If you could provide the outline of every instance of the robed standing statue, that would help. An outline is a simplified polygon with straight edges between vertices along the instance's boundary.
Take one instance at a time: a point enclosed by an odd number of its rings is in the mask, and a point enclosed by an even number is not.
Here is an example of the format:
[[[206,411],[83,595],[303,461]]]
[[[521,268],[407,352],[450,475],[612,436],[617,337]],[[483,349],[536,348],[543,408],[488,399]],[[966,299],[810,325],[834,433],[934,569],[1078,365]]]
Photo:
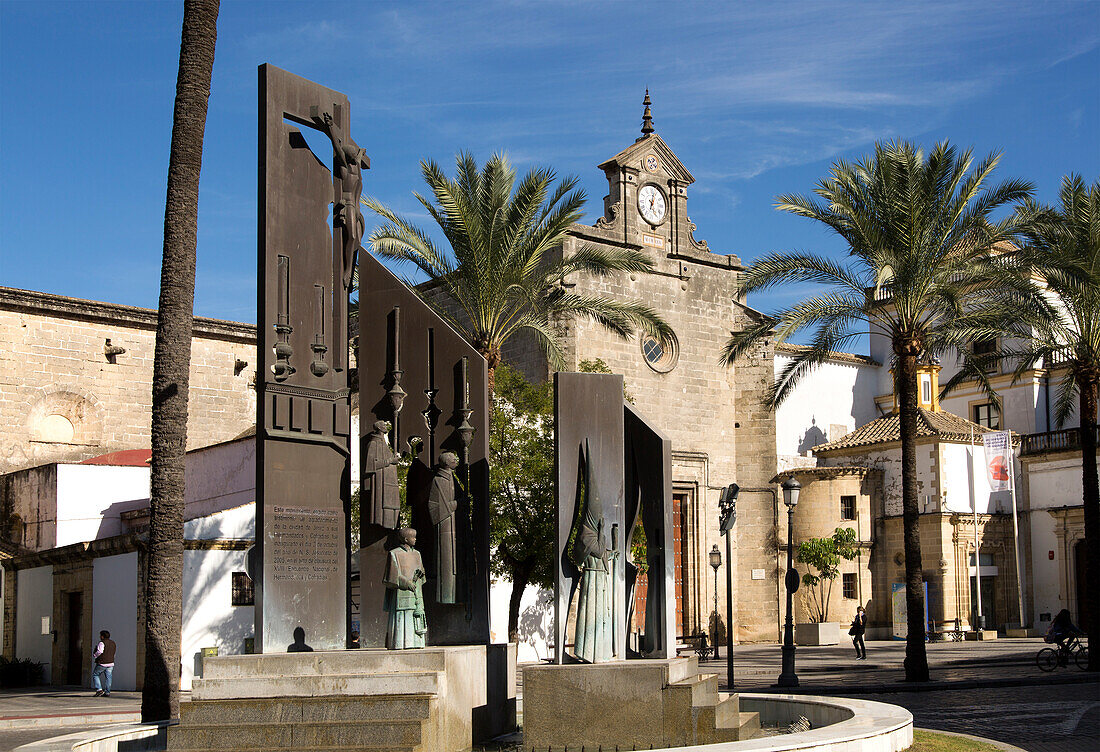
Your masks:
[[[457,604],[456,595],[457,564],[456,553],[456,522],[455,515],[458,505],[456,490],[457,480],[454,471],[458,466],[459,462],[457,455],[452,452],[442,452],[439,457],[429,493],[428,508],[430,518],[435,527],[436,559],[436,602],[444,604]]]
[[[420,553],[414,547],[416,540],[416,531],[412,527],[400,530],[401,545],[390,552],[388,564],[383,582],[387,589],[384,607],[388,614],[386,648],[395,650],[426,647],[426,623],[422,588],[426,577]]]
[[[400,492],[397,474],[397,466],[400,460],[399,456],[391,450],[387,440],[387,435],[391,425],[386,421],[376,421],[362,451],[362,475],[364,480],[361,493],[361,509],[365,510],[364,520],[388,529],[397,529],[400,511]]]
[[[612,569],[618,555],[618,551],[605,549],[603,506],[592,480],[589,447],[586,440],[582,458],[582,465],[578,487],[578,511],[571,536],[574,541],[568,557],[581,573],[574,642],[575,656],[583,662],[595,663],[611,660],[614,651],[613,638],[614,613],[611,595]]]

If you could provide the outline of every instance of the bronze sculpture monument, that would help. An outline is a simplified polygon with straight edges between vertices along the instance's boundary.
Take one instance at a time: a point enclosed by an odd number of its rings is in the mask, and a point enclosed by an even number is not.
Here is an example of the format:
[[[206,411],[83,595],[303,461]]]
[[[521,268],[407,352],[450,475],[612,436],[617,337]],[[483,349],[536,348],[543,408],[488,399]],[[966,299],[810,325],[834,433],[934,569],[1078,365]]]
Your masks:
[[[458,506],[455,471],[459,464],[458,456],[452,452],[443,452],[439,457],[428,498],[428,509],[431,521],[435,527],[436,555],[436,602],[451,604],[456,603],[456,573],[457,575],[455,513]]]
[[[613,653],[615,622],[612,593],[615,581],[613,567],[619,556],[615,532],[618,526],[613,527],[612,550],[606,550],[604,531],[605,519],[598,491],[592,482],[591,465],[591,450],[587,439],[581,452],[577,507],[578,513],[571,535],[575,540],[568,557],[581,574],[580,579],[574,642],[575,656],[583,662],[594,663],[611,660]]]
[[[360,496],[361,514],[363,521],[389,529],[395,529],[398,525],[400,509],[400,490],[398,482],[397,469],[400,458],[389,446],[387,435],[392,425],[386,421],[376,421],[361,446],[362,459],[361,464],[362,482]]]
[[[427,630],[422,589],[426,577],[420,553],[414,548],[416,541],[416,531],[410,527],[400,530],[401,545],[391,551],[383,582],[387,589],[385,607],[388,614],[386,638],[386,648],[397,650],[425,647]]]

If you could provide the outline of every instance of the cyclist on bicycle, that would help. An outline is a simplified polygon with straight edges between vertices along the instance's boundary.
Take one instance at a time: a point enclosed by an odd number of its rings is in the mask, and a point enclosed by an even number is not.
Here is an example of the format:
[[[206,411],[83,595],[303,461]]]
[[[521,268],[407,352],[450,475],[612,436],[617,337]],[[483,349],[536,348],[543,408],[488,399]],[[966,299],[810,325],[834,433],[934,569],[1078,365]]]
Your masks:
[[[1085,634],[1073,624],[1070,612],[1066,609],[1062,609],[1054,618],[1044,640],[1049,643],[1056,643],[1061,651],[1066,651],[1066,642],[1075,637]]]

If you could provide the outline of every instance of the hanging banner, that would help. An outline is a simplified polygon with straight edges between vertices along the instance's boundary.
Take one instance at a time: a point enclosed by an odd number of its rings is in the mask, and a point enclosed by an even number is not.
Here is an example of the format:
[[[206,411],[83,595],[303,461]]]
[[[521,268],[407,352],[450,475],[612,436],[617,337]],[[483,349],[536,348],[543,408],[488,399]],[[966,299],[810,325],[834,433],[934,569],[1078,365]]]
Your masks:
[[[1003,491],[1010,489],[1010,470],[1012,462],[1012,445],[1009,431],[988,432],[982,436],[985,451],[986,469],[991,492]]]

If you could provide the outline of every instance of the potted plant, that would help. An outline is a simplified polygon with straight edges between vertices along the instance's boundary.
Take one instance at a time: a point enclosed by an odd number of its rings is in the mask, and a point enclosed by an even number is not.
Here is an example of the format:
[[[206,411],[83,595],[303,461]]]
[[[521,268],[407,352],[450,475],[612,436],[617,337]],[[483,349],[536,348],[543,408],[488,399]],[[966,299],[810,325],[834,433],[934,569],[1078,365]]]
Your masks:
[[[802,575],[803,592],[803,603],[812,622],[796,624],[796,643],[802,645],[832,645],[840,643],[840,631],[838,622],[829,622],[829,608],[833,583],[840,573],[839,567],[842,560],[851,560],[856,557],[858,542],[855,530],[837,527],[831,537],[810,539],[799,543],[797,551],[797,561],[814,569]]]

